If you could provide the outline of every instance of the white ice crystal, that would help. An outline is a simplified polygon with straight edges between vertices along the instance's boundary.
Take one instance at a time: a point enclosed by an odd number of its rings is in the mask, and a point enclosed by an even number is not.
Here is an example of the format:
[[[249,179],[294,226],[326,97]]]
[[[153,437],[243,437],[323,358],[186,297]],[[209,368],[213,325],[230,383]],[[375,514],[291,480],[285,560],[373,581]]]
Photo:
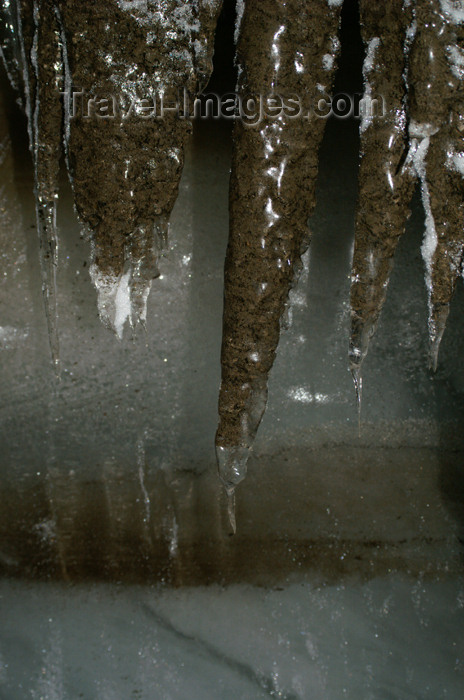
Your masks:
[[[330,54],[325,54],[322,59],[322,62],[324,70],[330,70],[333,68],[334,62],[334,58],[335,57]]]
[[[381,42],[379,37],[373,37],[369,42],[363,67],[363,73],[365,77],[374,67],[375,63],[375,54]]]
[[[464,152],[456,152],[452,149],[449,149],[447,155],[446,167],[451,170],[456,171],[460,173],[464,176]]]
[[[160,0],[156,3],[150,3],[150,8],[147,0],[117,0],[117,3],[122,11],[129,12],[140,25],[150,26],[156,23],[165,29],[171,30],[173,29],[186,34],[199,31],[199,23],[194,10],[198,8],[198,2],[189,0],[177,0],[176,6],[168,12],[166,9],[166,3]]]
[[[289,390],[287,394],[289,398],[296,402],[307,404],[314,404],[312,403],[323,405],[330,403],[332,399],[329,395],[320,393],[318,392],[314,393],[304,387],[297,387]]]
[[[380,44],[380,37],[374,37],[369,42],[363,66],[363,73],[365,89],[364,90],[362,115],[362,119],[359,132],[364,133],[368,127],[373,123],[373,115],[371,107],[372,89],[368,76],[373,69],[375,64],[375,54]]]
[[[237,44],[240,33],[241,24],[245,8],[245,0],[237,0],[236,5],[236,22],[235,27],[234,38],[235,44]]]
[[[100,316],[104,324],[112,328],[121,340],[123,336],[124,326],[127,320],[131,320],[132,312],[132,308],[129,283],[131,276],[130,270],[118,276],[103,274],[94,263],[90,268],[90,275],[98,295],[97,303]]]
[[[429,294],[432,290],[432,264],[438,240],[436,231],[435,222],[431,207],[430,195],[426,177],[426,159],[430,143],[430,137],[437,131],[436,127],[426,123],[422,124],[412,121],[410,125],[411,148],[408,156],[411,160],[414,168],[421,181],[422,191],[422,198],[425,214],[425,231],[423,243],[421,249],[422,254],[426,268],[426,283]]]
[[[440,0],[440,4],[443,12],[450,21],[454,24],[459,24],[464,23],[464,0]]]
[[[447,53],[450,66],[452,72],[458,79],[462,80],[464,77],[464,51],[457,46],[453,45],[449,45],[447,48]]]

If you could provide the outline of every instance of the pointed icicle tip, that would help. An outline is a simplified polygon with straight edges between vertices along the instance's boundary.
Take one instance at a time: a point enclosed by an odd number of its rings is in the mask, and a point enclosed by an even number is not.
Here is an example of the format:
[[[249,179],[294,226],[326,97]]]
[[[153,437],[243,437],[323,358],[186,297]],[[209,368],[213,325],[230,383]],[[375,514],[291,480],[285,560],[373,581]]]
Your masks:
[[[429,369],[435,373],[437,369],[439,350],[440,346],[446,326],[450,308],[450,304],[442,304],[432,309],[429,321],[429,337],[430,341],[429,358]]]
[[[247,463],[249,456],[250,448],[242,446],[234,446],[230,447],[216,446],[216,452],[219,476],[224,487],[227,498],[227,509],[229,521],[234,535],[236,534],[235,497],[235,487],[246,477],[247,471]]]
[[[229,447],[217,446],[216,452],[219,476],[226,489],[237,485],[246,477],[247,471],[247,464],[250,448],[238,445]]]

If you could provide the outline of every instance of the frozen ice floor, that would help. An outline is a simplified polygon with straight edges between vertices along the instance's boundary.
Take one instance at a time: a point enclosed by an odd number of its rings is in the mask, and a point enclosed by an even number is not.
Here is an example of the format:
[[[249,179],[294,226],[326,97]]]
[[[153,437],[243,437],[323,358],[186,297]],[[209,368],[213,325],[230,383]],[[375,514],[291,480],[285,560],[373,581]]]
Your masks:
[[[171,589],[98,585],[94,587],[35,584],[4,580],[0,584],[0,700],[130,700],[256,700],[267,697],[309,700],[414,700],[460,700],[464,695],[464,580],[454,577],[437,580],[414,579],[393,575],[360,585],[348,582],[334,586],[317,586],[304,583],[269,590],[248,586]]]

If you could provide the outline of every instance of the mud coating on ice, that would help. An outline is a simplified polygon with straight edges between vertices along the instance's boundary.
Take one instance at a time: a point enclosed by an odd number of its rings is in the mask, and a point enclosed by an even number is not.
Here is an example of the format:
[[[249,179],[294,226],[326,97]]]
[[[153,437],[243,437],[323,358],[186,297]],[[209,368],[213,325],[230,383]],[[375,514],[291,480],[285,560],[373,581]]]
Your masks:
[[[361,365],[365,357],[385,299],[394,253],[409,214],[409,205],[415,179],[420,179],[426,226],[422,248],[429,308],[430,365],[437,368],[438,352],[457,279],[462,272],[464,212],[462,171],[458,155],[463,149],[462,62],[462,29],[459,25],[461,3],[416,0],[418,2],[378,4],[361,1],[361,19],[367,50],[364,72],[367,93],[371,91],[373,81],[377,91],[385,96],[388,106],[387,119],[362,124],[362,158],[359,179],[359,196],[351,292],[352,325],[350,349],[350,360],[355,382],[361,383]]]
[[[146,319],[146,302],[153,278],[158,276],[158,260],[166,241],[168,221],[176,198],[183,165],[184,144],[191,130],[190,120],[172,110],[166,110],[161,118],[145,119],[138,105],[164,97],[166,103],[178,99],[181,89],[194,96],[207,81],[211,72],[215,25],[222,2],[171,0],[167,2],[82,2],[51,0],[35,0],[34,4],[23,2],[2,3],[3,19],[11,30],[3,40],[3,50],[13,84],[23,89],[34,161],[44,293],[53,359],[58,362],[58,350],[55,276],[58,242],[55,222],[58,191],[57,181],[63,124],[67,165],[74,192],[76,211],[92,244],[92,278],[97,288],[99,309],[103,321],[121,337],[126,319],[133,325]],[[122,307],[108,301],[109,287],[115,289],[110,295],[117,303],[123,278],[127,288]],[[14,71],[19,63],[22,71],[21,84]]]
[[[403,7],[402,0],[386,3],[375,3],[360,0],[360,13],[362,35],[366,50],[363,72],[366,97],[373,93],[384,97],[387,112],[382,116],[364,118],[361,127],[361,161],[359,175],[358,203],[355,226],[355,244],[352,264],[350,366],[355,382],[360,409],[362,383],[361,366],[368,350],[369,341],[374,332],[386,295],[393,257],[398,241],[405,228],[414,181],[412,169],[402,167],[407,151],[407,125],[406,82],[409,48],[407,36],[412,20],[412,10]]]
[[[225,276],[222,354],[222,380],[219,399],[219,424],[216,439],[220,477],[230,490],[245,477],[248,454],[266,406],[268,374],[273,364],[279,339],[281,322],[290,291],[301,267],[301,256],[309,242],[308,218],[314,209],[319,149],[326,121],[319,119],[294,119],[281,115],[275,118],[267,118],[255,125],[236,122],[230,188],[230,233],[225,265]],[[246,2],[240,25],[236,58],[239,68],[239,93],[245,95],[264,95],[269,93],[306,95],[310,101],[315,101],[320,83],[329,87],[333,79],[339,47],[337,36],[340,18],[340,7],[332,7],[323,0],[281,3],[265,0],[259,3]]]

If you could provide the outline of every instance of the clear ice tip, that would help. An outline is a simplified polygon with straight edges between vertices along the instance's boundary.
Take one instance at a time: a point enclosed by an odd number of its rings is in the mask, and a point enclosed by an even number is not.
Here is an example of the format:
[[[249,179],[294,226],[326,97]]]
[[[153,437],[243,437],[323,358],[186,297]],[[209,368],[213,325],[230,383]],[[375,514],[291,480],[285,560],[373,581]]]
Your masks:
[[[429,359],[429,369],[435,373],[437,370],[439,351],[440,346],[444,333],[450,309],[450,304],[442,304],[434,307],[429,323],[429,336],[430,340]]]
[[[236,533],[236,526],[235,503],[235,486],[225,486],[225,490],[227,498],[227,511],[230,525],[232,530],[232,534],[235,535]]]
[[[428,365],[430,372],[431,370],[434,374],[437,370],[440,341],[437,339],[431,342],[429,353],[429,361]]]
[[[233,488],[245,478],[247,471],[247,464],[250,452],[250,448],[239,445],[230,447],[216,446],[216,453],[219,476],[226,489]]]
[[[235,486],[245,478],[247,471],[247,463],[250,451],[248,447],[240,446],[230,447],[216,446],[216,452],[219,477],[224,487],[227,498],[227,508],[230,525],[235,536],[236,533],[235,498]]]
[[[355,388],[356,396],[356,400],[358,416],[358,435],[360,438],[361,432],[361,419],[362,397],[362,381],[361,366],[351,366],[351,372]]]

